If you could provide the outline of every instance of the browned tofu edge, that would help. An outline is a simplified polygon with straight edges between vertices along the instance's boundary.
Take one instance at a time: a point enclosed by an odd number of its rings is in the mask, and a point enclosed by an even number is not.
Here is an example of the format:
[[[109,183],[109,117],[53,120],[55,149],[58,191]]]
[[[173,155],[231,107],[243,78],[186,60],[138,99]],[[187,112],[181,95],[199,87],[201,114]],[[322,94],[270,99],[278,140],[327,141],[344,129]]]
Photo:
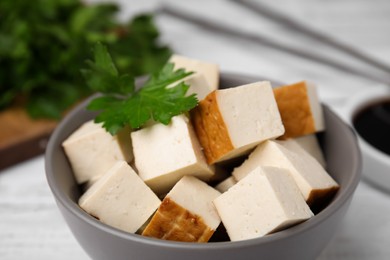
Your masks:
[[[192,213],[176,203],[167,196],[162,202],[160,206],[143,232],[142,235],[166,240],[188,242],[208,242],[215,230],[213,230],[206,225],[203,220],[202,217]]]
[[[206,98],[199,102],[199,104],[196,108],[192,110],[191,115],[192,122],[196,133],[200,143],[203,148],[208,164],[212,164],[229,152],[234,149],[234,148],[229,135],[228,130],[219,109],[217,98],[217,92],[213,90]]]
[[[275,97],[285,130],[284,136],[279,137],[279,139],[295,138],[304,135],[311,134],[316,132],[314,118],[311,109],[308,93],[307,94],[306,82],[302,81],[294,84],[282,86],[274,89],[274,93]]]

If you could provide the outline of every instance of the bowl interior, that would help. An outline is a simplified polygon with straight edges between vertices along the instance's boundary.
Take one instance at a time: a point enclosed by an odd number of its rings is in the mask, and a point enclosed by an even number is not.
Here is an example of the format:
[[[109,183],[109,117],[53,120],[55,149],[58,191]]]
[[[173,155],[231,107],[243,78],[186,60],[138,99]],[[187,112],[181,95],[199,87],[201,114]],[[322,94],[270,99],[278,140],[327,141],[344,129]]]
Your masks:
[[[265,243],[283,237],[288,237],[311,228],[320,223],[344,205],[351,197],[359,181],[361,165],[360,152],[357,144],[355,135],[351,129],[338,117],[328,108],[324,106],[325,121],[328,129],[323,133],[319,134],[320,143],[327,161],[327,169],[334,179],[339,183],[341,188],[329,205],[310,220],[294,227],[260,238],[244,243]],[[133,234],[129,234],[108,226],[91,217],[79,208],[77,202],[81,194],[80,189],[75,180],[69,163],[60,144],[84,122],[93,118],[96,114],[85,109],[90,99],[88,99],[68,114],[60,124],[52,135],[46,151],[46,171],[48,182],[55,197],[57,202],[70,213],[99,228],[114,235],[124,237],[129,240],[146,241],[149,243],[159,243],[159,245],[176,246],[180,247],[182,243],[166,241],[156,241]],[[261,77],[250,77],[241,75],[229,74],[225,73],[221,75],[221,85],[223,88],[232,87],[261,80]],[[209,244],[195,245],[189,245],[186,243],[187,248],[209,247]],[[232,244],[241,242],[230,242],[210,243],[213,244]],[[278,82],[273,82],[273,86],[279,86]]]

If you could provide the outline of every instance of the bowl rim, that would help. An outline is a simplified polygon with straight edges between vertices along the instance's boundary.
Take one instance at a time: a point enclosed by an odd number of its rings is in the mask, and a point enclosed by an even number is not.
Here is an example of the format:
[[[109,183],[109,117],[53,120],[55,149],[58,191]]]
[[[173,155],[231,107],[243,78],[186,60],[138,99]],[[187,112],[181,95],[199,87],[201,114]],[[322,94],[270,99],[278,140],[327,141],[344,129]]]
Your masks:
[[[286,239],[306,232],[324,221],[333,214],[346,203],[353,194],[360,180],[362,164],[361,155],[355,132],[339,117],[325,105],[322,106],[338,121],[344,125],[350,130],[355,141],[354,144],[356,148],[351,150],[358,159],[354,169],[352,169],[353,175],[345,186],[340,189],[335,198],[327,207],[310,219],[299,225],[294,226],[288,229],[271,234],[262,237],[239,241],[231,241],[204,243],[192,243],[169,241],[153,238],[146,237],[139,235],[126,232],[107,225],[95,219],[85,212],[73,201],[57,187],[54,177],[53,152],[56,148],[56,141],[59,137],[64,126],[70,123],[86,106],[94,96],[91,96],[78,105],[66,115],[53,132],[48,143],[45,155],[45,165],[46,177],[51,190],[57,202],[75,217],[92,226],[116,237],[135,242],[162,248],[193,250],[223,250],[256,246],[271,243],[276,240]],[[221,77],[225,79],[241,79],[247,81],[258,81],[266,77],[255,76],[238,73],[221,72]]]

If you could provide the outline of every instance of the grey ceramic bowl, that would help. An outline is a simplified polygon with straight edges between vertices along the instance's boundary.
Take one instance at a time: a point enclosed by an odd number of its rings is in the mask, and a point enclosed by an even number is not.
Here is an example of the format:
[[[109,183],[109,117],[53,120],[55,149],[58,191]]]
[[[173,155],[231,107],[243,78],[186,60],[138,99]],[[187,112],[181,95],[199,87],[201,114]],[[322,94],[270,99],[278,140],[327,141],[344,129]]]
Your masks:
[[[71,112],[59,125],[52,135],[46,151],[46,171],[48,182],[54,195],[59,208],[68,225],[80,244],[92,259],[118,259],[149,260],[153,259],[166,260],[184,259],[191,260],[282,259],[315,259],[325,247],[337,229],[348,208],[361,174],[361,157],[356,138],[352,130],[325,106],[324,110],[327,129],[325,133],[321,134],[321,141],[328,166],[328,171],[342,187],[329,205],[310,220],[286,230],[260,238],[236,242],[219,242],[200,244],[165,241],[127,233],[103,224],[80,209],[77,203],[80,193],[69,164],[61,146],[62,141],[71,133],[84,122],[92,118],[94,114],[84,109],[88,100]],[[231,74],[221,74],[221,87],[231,87],[260,80],[255,78]]]

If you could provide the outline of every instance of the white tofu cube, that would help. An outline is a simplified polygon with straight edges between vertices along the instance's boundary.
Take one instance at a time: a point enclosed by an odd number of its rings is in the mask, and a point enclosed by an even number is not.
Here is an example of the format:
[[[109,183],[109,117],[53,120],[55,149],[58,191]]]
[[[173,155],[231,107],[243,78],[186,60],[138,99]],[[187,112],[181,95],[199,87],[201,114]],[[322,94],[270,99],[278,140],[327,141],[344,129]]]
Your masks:
[[[227,191],[227,190],[233,186],[237,183],[236,178],[235,180],[234,176],[230,176],[216,185],[215,188],[222,193]]]
[[[191,125],[187,117],[183,115],[173,117],[170,125],[165,125],[158,123],[131,133],[134,150],[135,164],[139,175],[152,190],[159,194],[167,193],[184,175],[192,175],[204,180],[208,180],[214,175],[214,169],[207,164],[198,141]]]
[[[174,69],[184,69],[187,71],[193,71],[196,78],[204,78],[206,81],[209,88],[209,92],[218,89],[219,81],[219,66],[216,64],[208,62],[198,60],[178,55],[174,55],[170,58],[170,62],[174,63]],[[198,77],[199,74],[202,77]]]
[[[188,96],[192,94],[196,94],[197,99],[200,100],[204,99],[211,91],[211,87],[209,87],[208,83],[205,78],[202,74],[195,74],[189,76],[183,80],[185,83],[189,85],[189,88],[186,94]]]
[[[215,198],[214,203],[230,238],[233,241],[255,238],[284,229],[311,218],[313,214],[308,206],[305,202],[295,182],[287,170],[274,167],[257,167],[251,171],[248,175],[216,199]]]
[[[204,150],[208,163],[211,164],[233,158],[247,153],[262,141],[280,136],[284,133],[284,129],[271,86],[269,82],[258,82],[229,89],[217,90],[211,93],[203,100],[199,104],[192,112],[192,120],[200,142]]]
[[[337,191],[339,187],[337,183],[332,178],[315,159],[306,152],[297,144],[283,145],[284,141],[265,141],[254,150],[246,161],[240,166],[234,169],[233,175],[238,181],[245,177],[251,171],[260,166],[273,166],[287,169],[291,174],[300,189],[303,196],[308,204],[311,206],[316,203],[319,203],[323,200],[327,200],[333,196]],[[286,143],[291,141],[285,141]]]
[[[317,138],[315,134],[309,134],[311,135],[307,135],[299,137],[294,139],[300,146],[312,156],[325,168],[326,166],[326,162]]]
[[[284,139],[297,137],[322,131],[325,129],[325,123],[322,108],[317,95],[316,87],[314,84],[303,81],[293,84],[279,87],[274,89],[275,98],[280,112],[285,129],[285,134],[281,137]]]
[[[153,192],[139,177],[129,165],[124,161],[118,161],[96,182],[80,197],[79,204],[81,208],[104,223],[127,232],[134,233],[146,222],[159,206],[161,202],[157,196]]]
[[[221,221],[219,216],[213,204],[213,200],[219,196],[219,192],[202,181],[192,176],[185,176],[180,180],[166,196],[155,214],[141,235],[168,240],[191,242],[207,242],[219,225]]]
[[[66,139],[62,144],[70,163],[77,182],[80,184],[98,178],[108,170],[116,161],[121,160],[129,162],[133,159],[132,147],[129,128],[125,128],[118,133],[117,135],[113,136],[109,133],[99,124],[90,121],[84,124]]]

